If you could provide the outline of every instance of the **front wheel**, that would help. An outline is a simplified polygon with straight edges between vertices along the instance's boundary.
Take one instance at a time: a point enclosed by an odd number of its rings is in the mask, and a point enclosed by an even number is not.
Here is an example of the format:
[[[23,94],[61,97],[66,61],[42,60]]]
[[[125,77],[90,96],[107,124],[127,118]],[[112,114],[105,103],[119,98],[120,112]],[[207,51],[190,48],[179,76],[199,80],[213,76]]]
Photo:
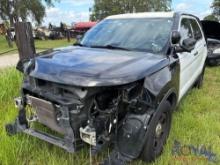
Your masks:
[[[165,101],[159,110],[155,111],[155,113],[152,118],[150,122],[146,137],[145,142],[145,144],[141,155],[141,159],[147,162],[149,162],[153,161],[162,153],[164,144],[165,144],[168,137],[170,131],[172,114],[171,108],[171,104],[167,101]]]

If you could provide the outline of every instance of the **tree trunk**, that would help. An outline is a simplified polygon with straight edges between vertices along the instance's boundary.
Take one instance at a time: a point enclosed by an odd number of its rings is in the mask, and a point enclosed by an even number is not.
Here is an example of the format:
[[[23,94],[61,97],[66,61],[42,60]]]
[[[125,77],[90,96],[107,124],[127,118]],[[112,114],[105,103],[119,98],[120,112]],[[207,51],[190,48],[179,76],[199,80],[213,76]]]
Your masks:
[[[71,41],[70,36],[70,30],[65,31],[67,32],[67,41],[70,42]]]
[[[34,58],[36,53],[34,42],[33,34],[32,31],[32,27],[30,22],[18,22],[16,23],[15,24],[16,43],[18,48],[19,54],[19,56],[20,60]]]
[[[8,45],[11,49],[13,47],[12,36],[10,30],[11,29],[7,29],[6,34],[6,36],[5,36],[8,43]]]

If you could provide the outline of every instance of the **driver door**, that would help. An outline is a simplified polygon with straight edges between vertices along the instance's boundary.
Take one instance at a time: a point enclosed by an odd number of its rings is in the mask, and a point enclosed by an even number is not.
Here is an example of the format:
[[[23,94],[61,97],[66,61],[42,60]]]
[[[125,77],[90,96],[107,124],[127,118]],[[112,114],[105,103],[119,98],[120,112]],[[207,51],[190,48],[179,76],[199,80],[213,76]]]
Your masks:
[[[190,52],[186,52],[178,53],[178,55],[180,62],[180,86],[179,101],[182,97],[188,90],[194,82],[197,77],[195,70],[196,70],[196,66],[195,61],[196,63],[196,56],[193,54],[198,52],[195,49]],[[180,40],[181,44],[183,40],[189,38],[193,38],[193,31],[190,22],[191,17],[187,16],[182,16],[179,26],[179,31],[181,35],[181,42]]]

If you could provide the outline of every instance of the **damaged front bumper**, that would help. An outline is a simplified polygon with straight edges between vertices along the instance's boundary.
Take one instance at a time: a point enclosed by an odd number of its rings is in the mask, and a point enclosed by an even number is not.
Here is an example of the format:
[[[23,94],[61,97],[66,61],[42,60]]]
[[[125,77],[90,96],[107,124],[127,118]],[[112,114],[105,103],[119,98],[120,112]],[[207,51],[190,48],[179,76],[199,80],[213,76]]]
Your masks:
[[[87,126],[84,128],[81,127],[80,130],[80,136],[83,141],[93,146],[96,146],[96,133],[95,129],[91,128],[88,126]]]
[[[81,140],[75,136],[72,128],[70,124],[69,109],[66,107],[62,107],[62,113],[63,114],[56,114],[55,108],[61,108],[59,105],[56,105],[50,102],[36,97],[30,96],[26,96],[25,98],[21,98],[21,97],[15,99],[15,104],[18,109],[19,113],[19,114],[14,123],[12,124],[7,124],[6,127],[6,132],[10,135],[14,135],[21,132],[35,137],[55,145],[64,149],[68,152],[72,153],[76,151],[80,148],[81,148],[82,144]],[[63,136],[57,136],[41,131],[35,129],[30,127],[31,122],[38,122],[59,133]],[[24,101],[22,100],[26,100],[27,104],[29,104],[36,112],[37,113],[30,117],[32,118],[27,118],[26,115],[27,110],[24,105]]]
[[[145,137],[149,122],[152,117],[153,102],[151,100],[152,98],[148,91],[142,91],[142,81],[122,87],[121,86],[108,89],[98,88],[87,88],[71,87],[39,80],[34,81],[30,78],[23,85],[22,90],[22,97],[15,99],[15,103],[18,110],[18,116],[13,124],[6,125],[6,130],[9,135],[13,135],[20,132],[30,135],[55,145],[72,153],[83,147],[86,143],[91,145],[91,152],[93,155],[98,153],[107,147],[114,145],[112,153],[103,163],[106,165],[114,165],[124,164],[130,160],[138,158],[141,152],[145,142]],[[35,123],[39,123],[49,128],[49,132],[35,127]],[[148,98],[148,101],[145,101],[141,98]],[[140,92],[143,97],[138,97]]]

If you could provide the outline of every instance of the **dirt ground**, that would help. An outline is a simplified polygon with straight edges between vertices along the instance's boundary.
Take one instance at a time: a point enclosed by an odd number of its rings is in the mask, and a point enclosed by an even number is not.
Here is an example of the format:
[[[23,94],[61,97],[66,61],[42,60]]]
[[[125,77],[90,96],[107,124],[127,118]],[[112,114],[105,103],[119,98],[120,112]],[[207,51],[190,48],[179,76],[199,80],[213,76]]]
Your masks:
[[[17,64],[19,57],[18,59],[18,54],[12,54],[8,55],[4,55],[0,56],[0,69],[12,66],[15,66]]]

